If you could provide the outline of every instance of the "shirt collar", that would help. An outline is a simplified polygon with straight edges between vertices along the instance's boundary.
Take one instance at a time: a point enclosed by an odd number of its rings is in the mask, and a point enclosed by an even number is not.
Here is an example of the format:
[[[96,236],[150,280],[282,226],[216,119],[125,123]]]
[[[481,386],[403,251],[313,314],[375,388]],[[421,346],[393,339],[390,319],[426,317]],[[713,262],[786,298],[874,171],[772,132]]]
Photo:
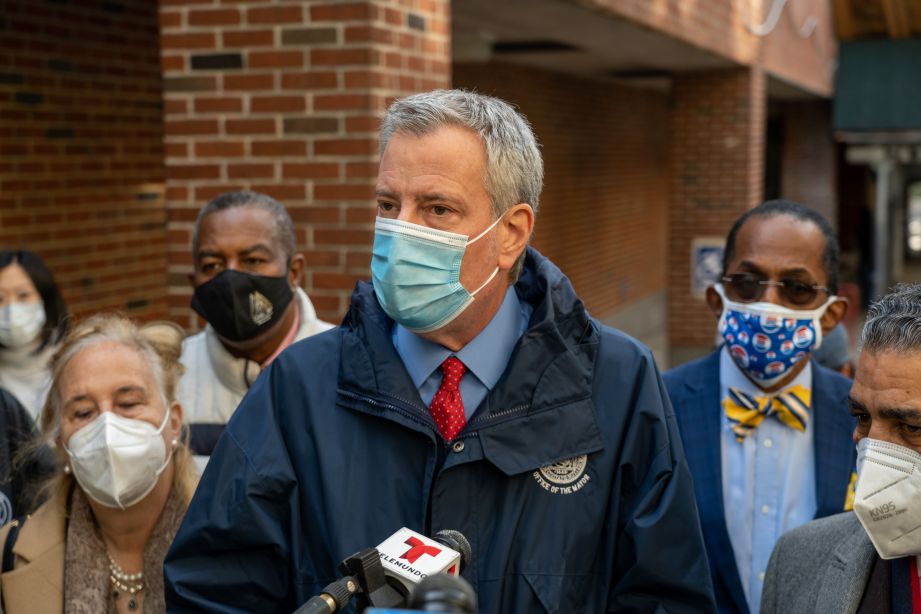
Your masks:
[[[501,305],[487,326],[473,339],[456,353],[436,343],[422,338],[397,323],[394,328],[393,342],[415,386],[420,387],[449,356],[456,355],[464,364],[487,388],[492,389],[501,377],[518,340],[526,329],[529,318],[513,287],[510,286]]]
[[[273,354],[269,356],[266,360],[262,362],[260,366],[263,368],[267,367],[272,361],[280,355],[280,353],[294,342],[296,338],[301,325],[301,320],[300,305],[295,302],[295,318],[292,326]]]

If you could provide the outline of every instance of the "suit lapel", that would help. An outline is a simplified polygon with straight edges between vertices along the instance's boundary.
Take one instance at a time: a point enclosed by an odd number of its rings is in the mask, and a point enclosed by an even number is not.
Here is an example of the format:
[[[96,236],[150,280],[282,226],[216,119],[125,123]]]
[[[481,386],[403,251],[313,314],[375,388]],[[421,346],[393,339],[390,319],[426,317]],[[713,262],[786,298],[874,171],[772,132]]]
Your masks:
[[[831,563],[824,566],[824,577],[819,585],[816,603],[823,604],[824,611],[851,614],[856,613],[863,595],[876,556],[876,552],[856,517],[852,515],[853,519],[853,529],[847,537],[843,539],[833,553]]]
[[[685,379],[686,394],[680,401],[681,408],[676,412],[687,439],[693,442],[685,446],[687,460],[695,481],[695,489],[702,527],[708,550],[708,555],[714,574],[734,601],[737,612],[749,612],[727,529],[723,504],[721,450],[721,417],[719,391],[720,352],[716,351],[703,361],[696,377]]]
[[[854,424],[847,408],[847,388],[836,381],[831,375],[813,361],[813,384],[812,409],[814,424],[814,445],[816,486],[817,518],[839,513],[844,510],[847,485],[855,465],[855,448],[851,440]]]

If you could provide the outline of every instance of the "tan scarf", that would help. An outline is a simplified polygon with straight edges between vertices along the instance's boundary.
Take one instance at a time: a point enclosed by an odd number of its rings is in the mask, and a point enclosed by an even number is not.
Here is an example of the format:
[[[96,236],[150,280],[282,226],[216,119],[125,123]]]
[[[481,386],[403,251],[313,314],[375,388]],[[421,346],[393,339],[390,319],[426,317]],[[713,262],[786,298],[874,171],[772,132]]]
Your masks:
[[[74,487],[71,499],[70,516],[66,534],[64,585],[64,614],[98,614],[102,612],[115,612],[115,602],[109,576],[109,564],[105,546],[100,534],[98,525],[84,493],[79,487]],[[167,551],[178,529],[186,508],[173,488],[144,552],[143,614],[165,613],[163,562]]]

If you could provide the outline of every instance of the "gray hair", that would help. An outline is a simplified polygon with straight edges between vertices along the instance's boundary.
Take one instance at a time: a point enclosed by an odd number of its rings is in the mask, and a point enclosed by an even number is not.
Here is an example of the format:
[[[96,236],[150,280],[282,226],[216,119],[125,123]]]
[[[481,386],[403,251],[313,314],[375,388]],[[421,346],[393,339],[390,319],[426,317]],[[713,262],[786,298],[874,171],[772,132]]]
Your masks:
[[[888,351],[905,353],[921,351],[921,284],[898,284],[892,291],[875,302],[869,308],[861,337],[861,346],[863,350],[874,353]]]
[[[429,134],[444,126],[458,126],[477,134],[484,144],[486,156],[485,188],[490,197],[495,220],[517,203],[527,203],[537,213],[543,180],[543,163],[539,147],[528,120],[508,103],[497,98],[463,90],[436,90],[406,97],[391,104],[383,120],[380,132],[380,153],[383,154],[394,133],[406,133],[418,136]],[[509,272],[510,279],[517,279],[524,256],[524,252]]]
[[[250,191],[235,191],[221,194],[208,202],[200,211],[195,222],[192,237],[193,258],[197,258],[199,243],[200,226],[204,218],[213,213],[239,207],[253,207],[265,210],[271,214],[273,221],[272,233],[283,251],[289,263],[296,253],[296,237],[293,222],[285,207],[270,196],[261,193]]]
[[[490,196],[496,218],[517,203],[528,203],[537,212],[543,179],[543,163],[539,147],[528,120],[508,103],[497,98],[462,90],[436,90],[411,96],[395,101],[389,108],[383,120],[380,132],[380,151],[382,155],[391,137],[399,132],[422,136],[448,125],[466,128],[480,137],[485,147],[487,162],[485,186]]]

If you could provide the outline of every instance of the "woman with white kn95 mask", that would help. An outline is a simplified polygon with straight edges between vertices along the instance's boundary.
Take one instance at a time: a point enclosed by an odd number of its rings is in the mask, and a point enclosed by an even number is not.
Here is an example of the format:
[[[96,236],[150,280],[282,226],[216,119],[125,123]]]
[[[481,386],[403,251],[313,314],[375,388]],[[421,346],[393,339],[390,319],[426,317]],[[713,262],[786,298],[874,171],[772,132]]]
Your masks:
[[[175,398],[176,384],[182,369],[178,361],[183,332],[170,322],[138,326],[124,316],[105,314],[89,318],[75,327],[51,361],[52,381],[41,419],[42,440],[55,446],[59,470],[47,487],[49,499],[30,517],[16,519],[1,530],[2,568],[0,583],[1,610],[9,614],[25,612],[112,613],[165,612],[162,563],[198,482],[183,430],[183,410]]]

